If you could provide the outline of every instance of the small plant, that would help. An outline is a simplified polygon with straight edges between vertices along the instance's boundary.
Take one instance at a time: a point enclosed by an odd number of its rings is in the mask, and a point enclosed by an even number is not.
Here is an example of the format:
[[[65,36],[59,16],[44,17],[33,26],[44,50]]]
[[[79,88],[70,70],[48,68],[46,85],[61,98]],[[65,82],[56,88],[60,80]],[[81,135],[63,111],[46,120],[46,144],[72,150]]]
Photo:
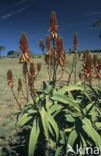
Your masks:
[[[72,65],[70,73],[68,73],[69,76],[67,82],[67,87],[69,85],[72,74],[73,72],[74,76],[74,86],[76,84],[77,80],[77,72],[78,74],[77,68],[77,64],[81,55],[81,53],[79,52],[77,52],[78,45],[78,41],[77,32],[75,32],[74,37],[74,41],[73,42],[74,46],[74,50],[73,51],[70,47],[69,50],[69,54],[67,55],[71,56],[69,55],[74,55],[73,58]],[[67,72],[67,71],[66,70],[66,72]]]

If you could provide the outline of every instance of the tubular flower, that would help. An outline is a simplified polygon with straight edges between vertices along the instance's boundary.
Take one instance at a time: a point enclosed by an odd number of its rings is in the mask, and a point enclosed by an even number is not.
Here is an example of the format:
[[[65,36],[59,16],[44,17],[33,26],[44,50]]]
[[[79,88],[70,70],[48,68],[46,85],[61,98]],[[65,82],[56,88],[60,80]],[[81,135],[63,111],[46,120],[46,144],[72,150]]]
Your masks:
[[[34,63],[30,63],[30,74],[34,76],[35,76],[35,67]]]
[[[65,59],[65,52],[63,46],[63,38],[60,38],[58,35],[56,42],[56,46],[57,58],[57,62],[59,62],[61,67],[62,67],[62,71],[64,69]]]
[[[27,62],[25,63],[30,62],[31,62],[30,57],[31,56],[27,53],[31,50],[28,48],[28,42],[26,34],[23,32],[22,31],[21,36],[19,44],[20,44],[19,50],[21,50],[22,51],[20,55],[20,58],[19,63],[22,63]]]
[[[48,34],[46,37],[46,46],[48,50],[51,48],[50,37]]]
[[[44,46],[43,41],[44,40],[40,39],[39,43],[39,47],[43,50],[42,51],[44,50]]]
[[[58,25],[57,24],[56,13],[54,12],[52,12],[50,20],[50,25],[49,32],[51,32],[51,38],[57,38]]]
[[[37,71],[40,72],[41,68],[41,63],[37,63]]]
[[[32,75],[29,75],[28,80],[28,84],[30,91],[34,86],[34,79]]]
[[[96,67],[97,60],[97,58],[98,60],[97,55],[94,55],[92,60],[93,62],[94,67]]]
[[[22,90],[22,83],[21,79],[18,79],[18,86],[17,90],[18,92]]]
[[[44,59],[47,66],[48,68],[49,66],[49,55],[45,54],[45,58]]]
[[[92,60],[91,55],[88,55],[83,65],[83,70],[85,79],[89,81],[91,81],[91,80],[93,76],[93,71]]]
[[[28,71],[27,64],[25,63],[23,63],[23,74],[25,79],[26,79],[28,75]]]
[[[19,44],[20,44],[19,50],[23,51],[24,52],[29,52],[30,50],[28,47],[28,42],[26,34],[23,32],[22,31],[21,36]]]
[[[97,58],[96,66],[97,78],[99,78],[100,80],[101,76],[101,58],[99,58],[98,60]]]
[[[14,80],[13,75],[11,70],[8,70],[7,75],[8,86],[13,87],[14,85]]]
[[[75,49],[78,48],[78,41],[77,32],[75,32],[74,37],[74,45]]]
[[[30,60],[30,53],[29,55],[26,51],[25,53],[21,52],[22,53],[18,56],[20,56],[19,63],[26,63],[31,62],[29,63],[33,62]]]

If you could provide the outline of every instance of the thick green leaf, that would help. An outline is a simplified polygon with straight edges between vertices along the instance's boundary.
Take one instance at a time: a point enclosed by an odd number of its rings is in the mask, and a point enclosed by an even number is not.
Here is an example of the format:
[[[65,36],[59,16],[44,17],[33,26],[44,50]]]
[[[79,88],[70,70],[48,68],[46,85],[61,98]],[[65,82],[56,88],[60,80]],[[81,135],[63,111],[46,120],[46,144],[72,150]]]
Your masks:
[[[49,108],[48,113],[51,114],[60,110],[61,112],[61,109],[64,107],[58,104],[54,104]]]
[[[83,125],[84,123],[83,128],[85,132],[86,132],[89,137],[91,137],[91,139],[95,142],[96,146],[98,146],[101,150],[101,137],[98,133],[92,126],[90,120],[86,118],[83,119]]]
[[[39,136],[40,131],[39,124],[39,120],[37,119],[35,119],[33,125],[30,135],[29,143],[28,156],[34,156],[35,147]]]
[[[62,130],[60,130],[60,138],[61,136],[59,143],[61,144],[65,144],[65,132]]]
[[[64,94],[69,91],[79,90],[83,91],[84,89],[82,87],[78,86],[74,86],[70,85],[72,86],[66,86],[62,88],[58,91],[58,94]]]
[[[93,102],[89,104],[83,109],[83,112],[86,116],[87,112],[88,112],[93,108],[94,102]]]
[[[65,154],[63,153],[62,152],[63,145],[59,146],[58,146],[55,153],[55,156],[60,156]]]
[[[73,107],[79,112],[80,112],[80,107],[79,106],[75,101],[68,97],[64,95],[60,94],[54,94],[52,98],[51,96],[52,100],[54,100],[60,102],[64,104],[68,104]]]
[[[75,141],[77,138],[77,133],[75,129],[73,130],[72,131],[69,135],[67,142],[67,151],[68,149],[68,145],[70,145],[73,149],[73,146],[75,142]]]
[[[96,127],[99,129],[101,129],[101,122],[95,122]]]
[[[32,109],[30,109],[26,112],[28,112],[28,114],[33,114],[33,116],[36,112],[37,114],[37,111]]]
[[[58,141],[59,135],[59,131],[58,126],[56,122],[52,116],[53,115],[48,114],[48,120],[52,126],[55,132],[56,136],[56,141]]]
[[[69,114],[66,114],[65,116],[67,121],[70,122],[75,122],[74,118]]]
[[[50,138],[49,140],[51,148],[57,147],[56,146],[56,142],[54,141]]]
[[[53,86],[53,82],[50,82],[49,86],[48,84],[45,90],[46,95],[47,93],[50,94],[53,90],[54,89]]]
[[[47,128],[54,137],[54,134],[51,126],[48,120],[46,120]]]
[[[30,114],[26,113],[20,117],[17,123],[18,124],[16,125],[21,127],[25,125],[28,121],[32,119],[32,116],[27,116]]]
[[[47,123],[48,115],[43,106],[40,112],[42,123],[45,133],[45,135],[47,139],[48,140],[49,140],[48,131]]]
[[[49,108],[52,104],[52,100],[50,100],[49,95],[46,95],[46,109],[49,110]]]

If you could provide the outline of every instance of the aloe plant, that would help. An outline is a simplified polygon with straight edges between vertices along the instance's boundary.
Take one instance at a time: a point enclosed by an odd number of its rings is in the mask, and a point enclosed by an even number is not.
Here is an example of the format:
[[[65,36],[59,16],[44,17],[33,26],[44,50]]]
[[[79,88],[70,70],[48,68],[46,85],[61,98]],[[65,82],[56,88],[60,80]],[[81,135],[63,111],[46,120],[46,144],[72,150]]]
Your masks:
[[[33,156],[37,146],[36,146],[38,141],[41,134],[42,133],[44,133],[47,148],[51,148],[54,152],[55,156],[64,155],[68,149],[68,145],[75,149],[77,143],[81,147],[89,147],[89,146],[93,148],[95,146],[101,148],[101,135],[100,137],[101,129],[101,125],[99,121],[97,116],[101,117],[101,113],[97,109],[99,105],[99,100],[95,102],[92,98],[92,92],[90,89],[86,93],[83,87],[79,85],[73,86],[66,86],[56,90],[57,89],[52,89],[53,87],[51,82],[51,86],[50,84],[44,88],[44,90],[37,92],[38,96],[35,99],[36,104],[37,108],[34,107],[34,105],[33,101],[29,102],[24,108],[21,116],[18,121],[17,125],[21,127],[25,126],[29,127],[30,131],[28,154],[29,156]]]

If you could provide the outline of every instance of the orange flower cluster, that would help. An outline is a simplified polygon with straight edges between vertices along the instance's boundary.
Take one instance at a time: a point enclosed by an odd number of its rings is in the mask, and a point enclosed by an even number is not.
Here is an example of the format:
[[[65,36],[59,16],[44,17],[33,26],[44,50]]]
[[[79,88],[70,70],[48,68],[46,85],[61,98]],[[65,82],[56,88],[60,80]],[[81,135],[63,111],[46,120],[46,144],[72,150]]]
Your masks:
[[[94,78],[101,79],[101,58],[98,58],[97,55],[93,55],[93,57],[90,56],[92,55],[88,54],[90,53],[85,51],[83,55],[83,73],[79,73],[79,77],[81,80],[86,79],[87,81],[91,81],[93,77]]]
[[[26,83],[26,79],[28,75],[28,70],[27,63],[23,63],[23,73],[25,81]]]
[[[30,90],[33,89],[34,85],[34,80],[33,75],[29,75],[28,78],[28,85]]]
[[[8,70],[7,75],[8,86],[10,86],[12,88],[14,85],[14,80],[13,75],[11,70]]]
[[[65,61],[65,53],[63,45],[63,38],[60,38],[58,35],[56,42],[56,59],[58,63],[59,63],[62,68],[62,71],[64,69]]]
[[[42,51],[44,50],[44,46],[43,41],[44,40],[40,39],[39,43],[39,47],[43,50]]]
[[[50,36],[48,34],[46,37],[46,47],[48,50],[51,49]]]
[[[93,68],[91,55],[87,55],[87,57],[85,61],[84,60],[83,69],[84,75],[86,80],[91,81],[91,80],[93,76]]]
[[[34,63],[30,63],[30,74],[28,76],[28,86],[30,91],[32,91],[34,87],[34,81],[36,76]]]
[[[56,13],[54,12],[52,12],[50,20],[50,25],[49,32],[51,32],[51,38],[57,38],[58,25],[57,24]]]
[[[64,69],[65,61],[65,52],[63,46],[63,38],[61,38],[58,36],[57,36],[55,48],[55,50],[54,48],[55,52],[54,54],[53,50],[50,45],[50,41],[49,39],[47,43],[46,41],[47,45],[47,49],[48,51],[49,52],[45,53],[45,61],[48,68],[49,65],[54,66],[54,62],[56,66],[57,65],[60,64],[61,68],[62,66],[62,71]]]
[[[74,37],[74,45],[75,49],[78,48],[78,41],[77,32],[75,32]]]
[[[34,82],[37,76],[37,74],[35,72],[35,67],[34,63],[30,63],[30,74],[28,76],[28,86],[30,91],[33,92],[34,95],[36,96],[37,95],[36,90],[34,87]],[[37,63],[37,72],[39,73],[41,69],[41,63]]]
[[[101,79],[101,58],[98,58],[97,55],[94,55],[93,58],[93,63],[95,71],[96,77],[95,78]]]
[[[94,72],[93,74],[93,65],[91,55],[89,54],[85,51],[83,55],[83,68],[82,71],[84,72],[79,74],[79,77],[82,81],[84,79],[90,82],[92,80]]]
[[[18,80],[18,86],[17,90],[18,92],[22,90],[22,82],[20,78]]]
[[[96,67],[97,59],[98,59],[97,56],[98,55],[94,55],[92,59],[94,67],[95,68]]]
[[[41,68],[41,63],[37,63],[37,68],[38,74],[40,72]]]
[[[35,71],[35,67],[34,63],[30,63],[30,73],[34,78],[36,74]]]
[[[21,50],[22,51],[20,55],[20,58],[19,63],[26,63],[31,62],[30,58],[30,54],[27,53],[31,50],[28,48],[28,42],[26,34],[24,32],[21,34],[20,43],[19,41],[20,46],[19,50]]]

